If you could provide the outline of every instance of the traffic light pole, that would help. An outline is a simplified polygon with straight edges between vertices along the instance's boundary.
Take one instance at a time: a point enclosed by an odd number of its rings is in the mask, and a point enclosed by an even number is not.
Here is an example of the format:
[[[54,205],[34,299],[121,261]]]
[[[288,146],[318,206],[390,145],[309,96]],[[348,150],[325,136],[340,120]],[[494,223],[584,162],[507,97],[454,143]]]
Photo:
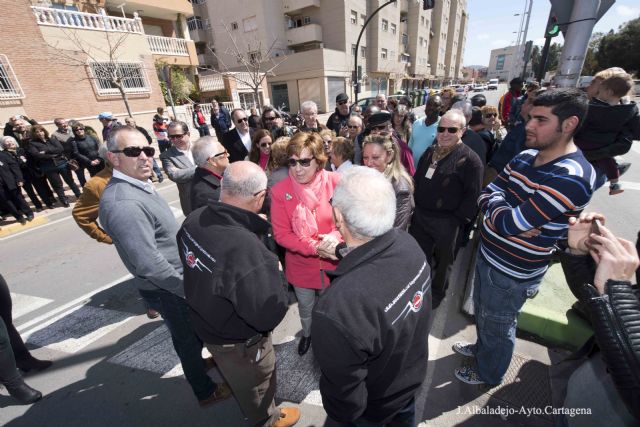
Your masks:
[[[541,53],[541,57],[539,65],[537,71],[536,69],[536,74],[535,79],[541,83],[544,77],[546,70],[546,65],[552,37],[547,35],[545,38],[545,43]]]

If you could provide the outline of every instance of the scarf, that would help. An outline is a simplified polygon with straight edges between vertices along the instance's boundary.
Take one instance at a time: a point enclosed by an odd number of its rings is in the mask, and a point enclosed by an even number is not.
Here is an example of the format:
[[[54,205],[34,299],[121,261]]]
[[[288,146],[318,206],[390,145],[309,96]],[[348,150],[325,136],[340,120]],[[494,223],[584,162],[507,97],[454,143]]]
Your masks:
[[[315,212],[320,203],[324,201],[324,192],[328,178],[328,173],[324,170],[319,170],[311,181],[306,184],[299,184],[292,175],[290,169],[289,174],[292,185],[294,195],[300,200],[293,213],[291,220],[294,233],[299,237],[303,239],[317,239],[318,229]]]
[[[261,151],[260,150],[259,162],[259,166],[265,171],[269,160],[270,155],[269,154],[265,154]]]

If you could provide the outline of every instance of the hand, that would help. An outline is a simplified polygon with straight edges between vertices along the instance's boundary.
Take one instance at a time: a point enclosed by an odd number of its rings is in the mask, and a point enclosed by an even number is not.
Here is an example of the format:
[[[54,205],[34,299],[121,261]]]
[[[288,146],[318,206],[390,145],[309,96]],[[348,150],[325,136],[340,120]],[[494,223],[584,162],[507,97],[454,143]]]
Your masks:
[[[589,235],[591,234],[592,222],[597,219],[603,224],[605,223],[605,218],[602,214],[591,212],[582,212],[578,218],[573,217],[569,218],[568,239],[568,244],[573,253],[585,255],[589,252]]]
[[[537,237],[541,232],[539,229],[535,228],[533,228],[522,233],[518,234],[518,237],[527,238]]]
[[[17,184],[19,187],[23,187],[23,182],[17,182]]]
[[[283,127],[283,125],[284,123],[282,118],[276,118],[274,121],[275,125],[279,128]]]
[[[615,237],[606,227],[602,226],[600,228],[601,235],[591,234],[589,246],[591,254],[597,265],[596,272],[594,278],[594,285],[600,294],[603,294],[606,281],[610,279],[622,281],[630,281],[634,274],[640,263],[636,249],[633,243],[627,240]]]
[[[331,234],[319,234],[318,237],[321,241],[321,243],[325,242],[329,242],[334,243],[337,245],[340,242],[338,238]]]
[[[346,137],[350,136],[349,135],[349,130],[347,126],[342,126],[339,132],[339,136]]]
[[[92,161],[91,160],[91,165],[95,166],[96,165],[100,163],[100,160],[96,159]]]
[[[335,256],[335,252],[337,244],[330,244],[327,242],[323,243],[321,243],[317,248],[318,256],[321,258],[335,260],[339,259]]]

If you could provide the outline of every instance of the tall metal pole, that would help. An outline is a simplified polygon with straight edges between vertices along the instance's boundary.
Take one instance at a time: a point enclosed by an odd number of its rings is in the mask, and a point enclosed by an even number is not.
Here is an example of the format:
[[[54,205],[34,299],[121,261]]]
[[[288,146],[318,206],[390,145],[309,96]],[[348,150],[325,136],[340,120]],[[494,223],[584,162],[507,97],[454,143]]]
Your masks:
[[[524,22],[524,15],[526,12],[526,0],[525,1],[525,7],[523,13],[518,15],[521,17],[520,22],[518,29],[517,37],[515,46],[514,59],[508,76],[508,80],[511,80],[512,76],[517,73],[517,67],[521,41],[522,31],[523,26]]]
[[[536,74],[535,79],[541,84],[545,75],[547,59],[552,37],[547,35],[545,38],[545,43],[543,48],[541,54],[540,62],[537,70],[535,70]]]
[[[524,75],[526,66],[526,63],[524,59],[524,55],[526,48],[528,28],[530,20],[533,0],[529,0],[529,4],[528,11],[525,13],[527,14],[525,27],[524,30],[522,44],[523,48],[520,53],[518,61],[522,60],[523,64],[523,68],[521,74],[522,75]]]
[[[354,103],[358,103],[358,97],[360,86],[358,72],[358,61],[359,47],[362,36],[368,24],[375,15],[383,8],[391,4],[396,2],[398,0],[391,0],[379,7],[368,17],[363,26],[361,30],[357,39],[354,56],[354,81],[354,88],[355,98]]]
[[[597,15],[601,2],[600,0],[574,0],[573,8],[571,14],[570,20],[565,35],[564,45],[559,63],[558,72],[555,77],[555,82],[558,87],[575,87],[579,78],[584,62],[590,38],[595,24],[597,20]]]

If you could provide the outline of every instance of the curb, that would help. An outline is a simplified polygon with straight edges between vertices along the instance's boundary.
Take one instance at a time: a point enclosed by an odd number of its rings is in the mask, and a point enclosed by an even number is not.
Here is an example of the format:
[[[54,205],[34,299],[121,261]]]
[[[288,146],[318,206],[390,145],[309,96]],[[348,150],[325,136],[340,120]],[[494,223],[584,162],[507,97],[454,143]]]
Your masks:
[[[50,220],[48,215],[44,215],[42,216],[37,216],[31,221],[23,225],[18,222],[4,226],[0,226],[0,237],[4,237],[24,231],[28,229],[33,228],[48,223]]]

